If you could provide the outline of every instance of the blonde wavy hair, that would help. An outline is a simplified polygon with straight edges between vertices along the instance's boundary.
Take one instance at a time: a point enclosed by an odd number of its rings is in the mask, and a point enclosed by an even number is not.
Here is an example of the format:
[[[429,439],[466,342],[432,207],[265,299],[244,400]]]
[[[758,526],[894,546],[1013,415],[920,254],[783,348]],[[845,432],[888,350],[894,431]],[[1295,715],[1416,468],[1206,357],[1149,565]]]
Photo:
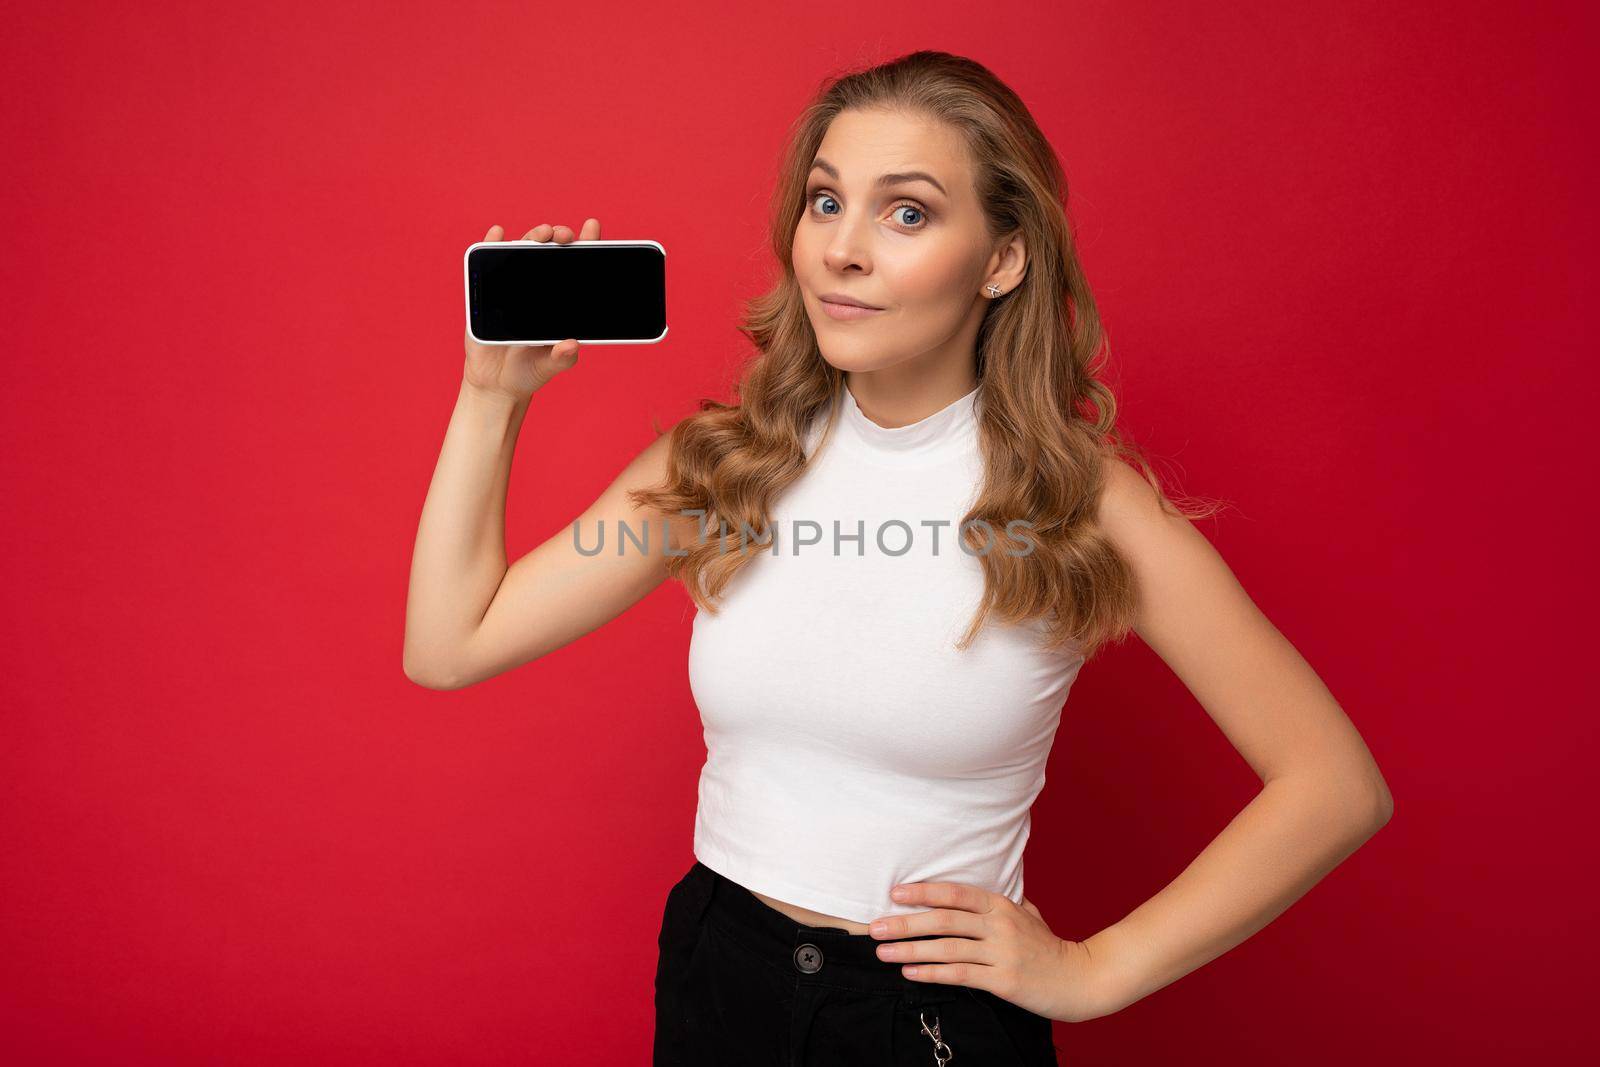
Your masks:
[[[990,302],[976,339],[976,371],[981,387],[977,416],[985,472],[982,487],[959,529],[986,573],[984,597],[957,648],[967,649],[987,620],[1019,624],[1041,619],[1047,645],[1092,658],[1107,641],[1122,640],[1133,627],[1135,592],[1131,569],[1094,525],[1107,457],[1124,457],[1140,469],[1165,510],[1193,518],[1213,514],[1218,507],[1174,504],[1140,450],[1117,429],[1115,398],[1099,378],[1107,351],[1097,308],[1079,261],[1066,210],[1066,179],[1055,152],[1018,96],[980,63],[947,52],[919,51],[828,82],[794,122],[771,206],[770,242],[783,275],[771,290],[750,300],[738,328],[759,350],[740,375],[735,405],[706,398],[670,431],[668,474],[663,485],[629,492],[634,503],[670,516],[701,511],[701,537],[667,562],[669,576],[682,581],[696,604],[713,615],[726,583],[764,549],[747,532],[768,530],[771,503],[805,471],[807,428],[824,412],[832,419],[845,374],[823,359],[792,267],[792,240],[803,209],[809,168],[832,120],[846,110],[886,109],[930,117],[956,130],[970,155],[989,235],[997,241],[1021,229],[1027,246],[1027,272],[1016,290]],[[997,530],[1018,517],[1029,521],[1033,551],[1018,555],[991,551],[976,519]]]

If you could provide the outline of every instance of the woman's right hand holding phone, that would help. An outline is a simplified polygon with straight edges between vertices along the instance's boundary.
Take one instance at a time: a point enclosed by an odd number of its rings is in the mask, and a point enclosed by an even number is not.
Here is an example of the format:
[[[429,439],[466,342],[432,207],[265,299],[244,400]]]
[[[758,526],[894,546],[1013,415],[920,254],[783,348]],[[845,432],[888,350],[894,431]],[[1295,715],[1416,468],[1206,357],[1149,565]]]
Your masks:
[[[659,523],[665,527],[659,551],[649,537],[638,552],[590,555],[581,550],[565,526],[513,563],[507,563],[505,524],[509,475],[520,429],[530,411],[529,396],[577,361],[578,343],[572,337],[550,345],[486,345],[475,341],[467,330],[464,376],[419,520],[406,603],[403,668],[408,679],[429,689],[457,689],[490,678],[561,648],[616,617],[667,579],[669,559],[697,535],[683,515],[667,516],[633,500],[634,492],[667,484],[673,433],[661,433],[643,447],[570,527],[646,529]],[[523,240],[566,243],[578,239],[568,227],[541,225],[529,231]],[[592,217],[584,221],[581,240],[599,240],[600,222]],[[505,240],[499,225],[490,227],[485,242]]]
[[[578,359],[578,342],[570,338],[553,345],[485,345],[474,340],[468,328],[465,333],[464,383],[469,388],[486,396],[520,403],[528,398],[557,374],[572,367]],[[593,217],[584,222],[581,232],[575,236],[571,228],[559,225],[541,224],[528,231],[522,240],[569,242],[575,240],[599,240],[601,223]],[[502,227],[496,224],[485,235],[484,241],[504,240]]]

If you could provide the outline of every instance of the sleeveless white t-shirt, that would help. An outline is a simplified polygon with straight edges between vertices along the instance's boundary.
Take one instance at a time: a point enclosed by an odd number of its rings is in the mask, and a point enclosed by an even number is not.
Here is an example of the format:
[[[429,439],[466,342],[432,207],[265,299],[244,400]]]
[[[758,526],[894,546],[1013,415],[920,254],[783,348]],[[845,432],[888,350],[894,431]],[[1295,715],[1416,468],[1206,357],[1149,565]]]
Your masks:
[[[726,585],[715,616],[701,609],[694,617],[689,657],[690,686],[702,719],[707,756],[699,779],[693,850],[699,862],[747,888],[811,910],[859,922],[928,909],[890,900],[890,888],[905,882],[957,881],[1023,900],[1023,851],[1064,702],[1083,660],[1076,647],[1045,651],[1041,619],[1022,627],[987,621],[967,651],[954,647],[979,606],[984,580],[981,559],[958,543],[957,528],[977,494],[982,473],[976,421],[982,386],[918,423],[889,429],[869,420],[842,386],[830,435],[826,409],[807,431],[807,470],[778,496],[770,517],[772,541]],[[990,551],[1023,551],[1026,535],[1009,537],[999,524]]]

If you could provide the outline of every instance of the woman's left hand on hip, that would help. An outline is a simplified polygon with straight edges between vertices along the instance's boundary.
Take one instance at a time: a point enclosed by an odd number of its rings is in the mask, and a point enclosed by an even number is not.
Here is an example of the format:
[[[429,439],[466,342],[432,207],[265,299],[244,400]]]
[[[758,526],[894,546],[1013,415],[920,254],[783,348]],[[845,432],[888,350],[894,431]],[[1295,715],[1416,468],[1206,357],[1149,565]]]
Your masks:
[[[1037,1014],[1056,1020],[1079,1020],[1096,1017],[1097,973],[1083,944],[1054,936],[1037,908],[1024,897],[1020,906],[1005,896],[968,884],[949,882],[921,882],[895,887],[907,891],[900,903],[929,906],[931,910],[876,919],[869,926],[873,938],[880,941],[931,935],[948,935],[922,941],[895,941],[877,946],[878,958],[902,965],[902,973],[912,981],[979,987]]]

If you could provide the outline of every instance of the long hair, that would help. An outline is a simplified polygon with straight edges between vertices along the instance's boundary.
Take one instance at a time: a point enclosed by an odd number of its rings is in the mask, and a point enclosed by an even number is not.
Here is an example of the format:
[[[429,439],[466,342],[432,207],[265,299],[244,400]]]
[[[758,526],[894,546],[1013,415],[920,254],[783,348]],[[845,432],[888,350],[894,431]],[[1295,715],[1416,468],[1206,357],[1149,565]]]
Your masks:
[[[702,397],[697,411],[672,427],[665,484],[629,492],[634,503],[670,516],[699,511],[702,536],[666,561],[669,575],[683,582],[696,604],[713,615],[726,583],[763,549],[748,533],[768,530],[771,503],[806,469],[805,435],[814,418],[833,413],[845,374],[823,360],[792,266],[792,245],[812,161],[833,118],[847,110],[884,109],[932,118],[955,129],[974,163],[976,190],[992,240],[1021,230],[1028,250],[1025,276],[1015,290],[989,302],[976,341],[976,373],[982,386],[977,414],[985,478],[959,530],[985,569],[985,594],[958,647],[964,650],[991,616],[1011,625],[1040,619],[1047,644],[1092,658],[1106,641],[1124,639],[1134,622],[1136,601],[1132,570],[1094,526],[1107,457],[1125,457],[1140,469],[1165,510],[1195,517],[1212,514],[1216,507],[1180,507],[1167,497],[1151,465],[1116,426],[1117,402],[1098,376],[1105,362],[1105,338],[1066,215],[1066,177],[1052,147],[1018,96],[980,63],[945,52],[919,51],[828,82],[792,126],[771,206],[770,243],[783,274],[771,290],[750,300],[738,328],[759,351],[740,374],[736,405]],[[1020,555],[992,551],[976,520],[993,530],[1026,518],[1034,548]]]

